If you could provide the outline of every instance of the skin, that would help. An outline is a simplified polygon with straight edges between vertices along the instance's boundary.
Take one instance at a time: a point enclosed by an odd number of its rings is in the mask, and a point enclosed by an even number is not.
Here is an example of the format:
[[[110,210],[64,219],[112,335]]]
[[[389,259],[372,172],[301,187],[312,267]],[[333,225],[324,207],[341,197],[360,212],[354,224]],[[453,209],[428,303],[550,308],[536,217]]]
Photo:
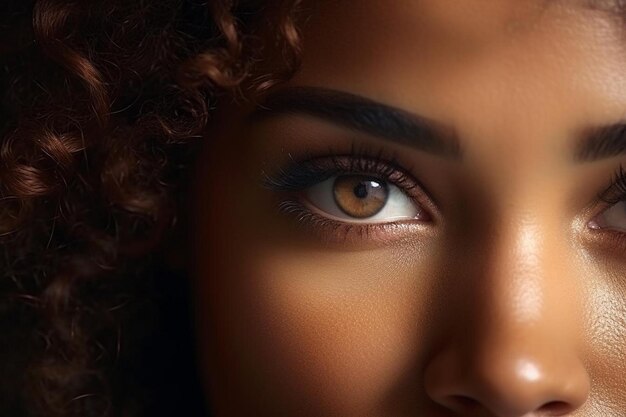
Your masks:
[[[609,185],[625,154],[581,162],[575,151],[589,129],[620,122],[626,115],[626,59],[620,19],[607,11],[574,2],[498,0],[395,0],[392,5],[378,0],[312,1],[304,8],[308,18],[303,26],[303,65],[295,77],[278,88],[323,87],[368,98],[436,122],[456,137],[463,154],[457,158],[431,153],[308,114],[293,113],[251,117],[256,107],[249,102],[222,103],[200,162],[194,192],[194,274],[199,344],[209,400],[217,416],[588,416],[619,416],[626,412],[626,232],[619,223],[626,225],[626,210],[605,222],[610,204],[596,198]],[[273,175],[291,161],[332,153],[347,154],[354,147],[390,156],[425,188],[414,203],[427,208],[431,219],[404,223],[397,227],[373,224],[366,233],[340,231],[280,211],[276,205],[292,194],[263,187],[264,174]]]

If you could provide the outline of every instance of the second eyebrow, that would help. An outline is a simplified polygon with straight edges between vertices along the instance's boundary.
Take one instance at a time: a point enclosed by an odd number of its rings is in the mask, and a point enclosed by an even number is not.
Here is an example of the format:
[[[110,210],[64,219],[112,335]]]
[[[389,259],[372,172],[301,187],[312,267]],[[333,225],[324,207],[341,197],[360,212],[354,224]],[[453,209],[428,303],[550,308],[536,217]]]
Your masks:
[[[319,88],[307,87],[296,87],[281,90],[269,95],[256,113],[258,115],[282,113],[298,113],[307,114],[376,136],[404,144],[426,152],[449,158],[458,159],[461,155],[459,144],[452,134],[443,134],[446,130],[429,120],[421,118],[405,111],[348,93]]]
[[[590,162],[622,155],[626,154],[626,123],[622,122],[600,127],[594,129],[590,129],[585,136],[582,141],[580,141],[576,150],[575,159],[579,162]]]

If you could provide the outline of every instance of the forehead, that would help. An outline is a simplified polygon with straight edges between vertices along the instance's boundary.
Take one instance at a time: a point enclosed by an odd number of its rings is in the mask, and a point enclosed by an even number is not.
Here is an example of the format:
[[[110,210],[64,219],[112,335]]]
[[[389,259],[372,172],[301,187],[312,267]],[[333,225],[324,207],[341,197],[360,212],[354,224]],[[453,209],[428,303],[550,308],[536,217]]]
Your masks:
[[[485,47],[533,35],[546,34],[559,28],[580,29],[584,26],[610,26],[610,36],[618,36],[626,19],[626,1],[620,0],[406,0],[395,0],[387,2],[377,2],[373,0],[322,0],[305,2],[307,11],[312,15],[308,22],[321,29],[329,36],[345,35],[346,29],[359,39],[365,35],[368,42],[382,35],[398,41],[401,36],[414,41],[418,40],[422,46],[426,46],[425,39],[443,47]],[[341,45],[343,39],[336,39]],[[418,39],[419,35],[427,37]]]
[[[523,131],[535,126],[574,129],[589,124],[603,124],[624,117],[626,85],[624,51],[626,40],[622,33],[622,19],[609,7],[615,3],[581,1],[457,0],[396,0],[392,2],[329,0],[309,5],[311,16],[304,28],[304,53],[302,70],[292,83],[323,86],[356,92],[462,128],[469,134],[488,136],[518,126]]]

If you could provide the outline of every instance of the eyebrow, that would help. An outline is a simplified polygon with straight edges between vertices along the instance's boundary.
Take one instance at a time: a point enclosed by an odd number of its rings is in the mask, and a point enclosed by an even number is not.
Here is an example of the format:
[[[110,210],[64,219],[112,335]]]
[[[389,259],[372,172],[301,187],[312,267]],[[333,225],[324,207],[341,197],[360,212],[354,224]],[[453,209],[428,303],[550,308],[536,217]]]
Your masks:
[[[622,122],[600,127],[589,130],[578,144],[575,153],[575,160],[578,162],[590,162],[626,154],[626,122]]]
[[[305,114],[384,139],[412,147],[425,152],[452,159],[459,159],[461,155],[460,145],[452,129],[434,121],[370,99],[342,91],[315,87],[290,87],[268,94],[253,114],[254,118],[282,114]]]

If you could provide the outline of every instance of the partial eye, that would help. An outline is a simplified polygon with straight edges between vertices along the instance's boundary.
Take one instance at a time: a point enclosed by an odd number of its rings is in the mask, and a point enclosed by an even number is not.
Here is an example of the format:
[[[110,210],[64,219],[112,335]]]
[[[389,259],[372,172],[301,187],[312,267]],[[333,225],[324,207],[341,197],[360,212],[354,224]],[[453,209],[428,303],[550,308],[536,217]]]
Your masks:
[[[594,219],[591,225],[592,228],[606,228],[621,231],[626,231],[626,201],[619,201],[604,211]]]
[[[425,221],[429,220],[428,214],[411,199],[397,186],[373,176],[350,174],[334,176],[307,189],[304,194],[309,206],[319,214],[338,221],[356,223],[386,223],[411,219]]]

